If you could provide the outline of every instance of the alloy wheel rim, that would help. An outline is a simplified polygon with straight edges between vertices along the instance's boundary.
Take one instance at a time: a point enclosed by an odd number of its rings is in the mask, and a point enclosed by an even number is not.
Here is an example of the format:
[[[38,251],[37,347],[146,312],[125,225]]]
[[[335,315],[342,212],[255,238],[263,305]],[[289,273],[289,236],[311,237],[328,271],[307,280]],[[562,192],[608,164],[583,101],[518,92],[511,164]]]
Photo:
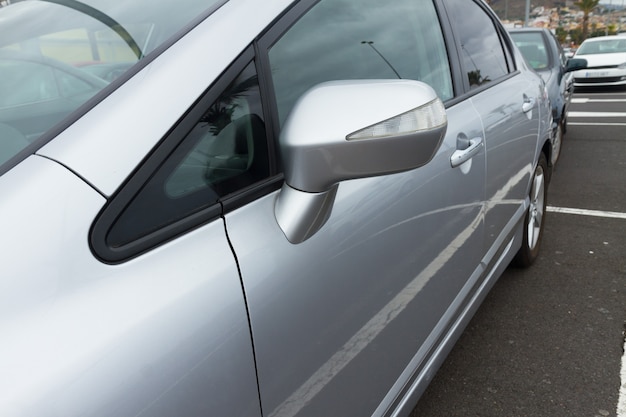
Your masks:
[[[539,240],[544,212],[544,201],[545,197],[544,192],[545,183],[544,178],[544,173],[542,167],[538,166],[536,170],[531,192],[531,198],[529,210],[529,217],[527,227],[529,249],[533,250],[536,247]]]
[[[561,126],[560,124],[557,128],[554,139],[552,145],[552,165],[554,165],[557,161],[560,155],[562,140],[562,135],[563,135]]]

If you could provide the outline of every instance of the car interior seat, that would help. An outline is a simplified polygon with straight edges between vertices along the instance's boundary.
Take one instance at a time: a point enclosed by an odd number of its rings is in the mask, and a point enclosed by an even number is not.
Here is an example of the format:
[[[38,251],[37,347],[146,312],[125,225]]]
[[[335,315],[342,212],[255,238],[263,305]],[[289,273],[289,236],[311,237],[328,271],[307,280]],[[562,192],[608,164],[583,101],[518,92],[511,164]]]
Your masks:
[[[210,184],[222,195],[232,190],[243,187],[266,177],[269,172],[269,164],[265,126],[261,118],[255,114],[246,114],[234,120],[223,129],[211,143],[207,150],[207,161],[205,177]]]

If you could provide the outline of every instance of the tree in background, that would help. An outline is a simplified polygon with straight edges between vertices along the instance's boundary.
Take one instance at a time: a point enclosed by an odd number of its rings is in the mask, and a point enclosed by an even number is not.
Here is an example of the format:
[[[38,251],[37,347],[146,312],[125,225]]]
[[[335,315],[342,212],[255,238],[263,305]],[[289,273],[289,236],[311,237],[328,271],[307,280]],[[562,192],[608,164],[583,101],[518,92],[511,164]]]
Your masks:
[[[561,26],[560,26],[556,28],[555,33],[556,36],[560,44],[562,45],[566,43],[568,32]]]
[[[600,0],[579,0],[573,4],[583,11],[582,32],[582,40],[587,39],[588,35],[589,15],[594,8],[598,5]]]
[[[571,41],[576,45],[580,45],[584,39],[581,28],[577,28],[572,30],[568,33],[570,33]]]

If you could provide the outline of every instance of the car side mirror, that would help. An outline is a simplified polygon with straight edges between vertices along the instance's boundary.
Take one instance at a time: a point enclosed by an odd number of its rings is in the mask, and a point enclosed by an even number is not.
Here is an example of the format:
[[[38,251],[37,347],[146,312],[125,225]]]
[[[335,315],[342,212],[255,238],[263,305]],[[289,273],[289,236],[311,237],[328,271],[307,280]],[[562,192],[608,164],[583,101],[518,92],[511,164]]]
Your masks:
[[[447,119],[444,105],[431,87],[421,82],[409,80],[359,80],[327,82],[316,86],[303,95],[294,107],[282,130],[280,145],[285,174],[285,181],[276,201],[275,218],[288,240],[293,243],[301,243],[316,233],[330,217],[339,183],[345,180],[370,177],[401,172],[423,166],[431,160],[440,146],[447,127]]]
[[[571,58],[566,62],[565,72],[569,72],[576,71],[578,70],[587,68],[588,64],[587,60],[586,59],[578,58]]]

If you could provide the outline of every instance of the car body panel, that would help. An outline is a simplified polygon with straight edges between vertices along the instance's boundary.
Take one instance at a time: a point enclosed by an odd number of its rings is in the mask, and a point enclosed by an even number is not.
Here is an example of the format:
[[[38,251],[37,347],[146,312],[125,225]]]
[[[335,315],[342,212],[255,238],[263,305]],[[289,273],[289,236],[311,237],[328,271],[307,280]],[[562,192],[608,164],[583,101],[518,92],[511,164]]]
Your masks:
[[[482,276],[481,251],[483,236],[483,217],[485,154],[481,152],[463,166],[452,169],[450,161],[458,136],[479,137],[483,134],[480,119],[470,102],[464,102],[448,109],[449,122],[454,128],[449,130],[437,155],[425,166],[405,173],[370,179],[348,181],[340,184],[332,215],[322,230],[300,245],[291,245],[272,219],[275,196],[271,195],[226,216],[229,235],[239,260],[250,310],[264,414],[272,416],[287,416],[312,413],[323,415],[371,415],[400,375],[407,369],[418,348],[428,340],[433,343],[451,323],[440,321],[457,294],[475,272]],[[343,410],[338,408],[344,396],[359,397],[359,409]],[[386,363],[384,368],[373,370],[363,363]],[[278,253],[292,261],[286,265],[275,257]],[[463,185],[455,190],[445,187],[450,182]],[[257,235],[266,236],[262,242],[251,237]],[[424,193],[433,197],[424,200]]]
[[[0,204],[0,217],[4,220],[0,251],[4,254],[0,287],[0,331],[3,335],[0,351],[0,409],[2,415],[32,417],[59,415],[70,417],[124,415],[170,416],[179,413],[186,416],[225,415],[260,415],[249,328],[237,268],[220,221],[214,222],[173,245],[163,247],[122,267],[103,264],[91,255],[87,240],[92,221],[105,202],[102,196],[62,166],[45,158],[32,156],[0,178],[0,192],[7,201],[18,201],[23,204]]]
[[[529,191],[528,184],[535,167],[528,162],[533,160],[539,151],[528,146],[528,141],[534,141],[533,135],[537,135],[541,131],[550,132],[549,126],[540,126],[541,112],[549,111],[541,90],[522,73],[472,97],[471,101],[481,115],[485,131],[485,145],[487,154],[486,193],[486,231],[485,250],[489,249],[504,236],[509,236],[513,231],[506,228],[508,221],[513,218],[526,199]],[[525,100],[532,100],[534,104],[532,109],[525,113],[521,111]]]
[[[550,98],[554,123],[559,124],[566,120],[568,110],[573,90],[573,85],[571,77],[567,76],[565,72],[565,66],[568,58],[555,37],[548,29],[538,28],[517,28],[509,30],[511,37],[517,44],[523,55],[525,45],[533,46],[533,42],[539,41],[539,36],[542,42],[546,60],[542,65],[534,68],[541,76],[545,83],[548,94]]]
[[[406,416],[488,291],[521,246],[531,176],[542,149],[550,138],[551,119],[542,81],[522,63],[509,62],[505,74],[472,89],[460,77],[459,50],[442,1],[435,0],[446,44],[438,64],[451,60],[452,81],[444,86],[447,123],[436,127],[445,134],[432,159],[424,157],[424,166],[393,170],[393,160],[382,165],[394,174],[338,182],[327,221],[296,245],[288,240],[276,219],[276,205],[283,176],[279,161],[278,114],[267,56],[270,32],[287,30],[290,12],[305,13],[314,1],[272,0],[230,0],[203,20],[177,33],[178,39],[120,77],[34,143],[0,177],[2,235],[0,249],[6,258],[0,276],[0,415],[32,417],[65,416],[246,416],[341,415]],[[180,132],[208,99],[224,92],[221,82],[230,83],[245,65],[259,75],[259,106],[268,120],[263,133],[269,136],[272,169],[261,179],[212,202],[216,214],[166,235],[153,245],[116,259],[107,259],[93,246],[96,239],[107,245],[107,225],[100,236],[93,232],[108,209],[118,203],[122,210],[130,206],[141,190],[187,137]],[[373,64],[392,74],[397,70],[368,41],[354,43]],[[475,150],[467,161],[457,165],[452,156],[471,147]],[[473,4],[496,20],[481,0]],[[498,42],[504,42],[503,29],[498,25]],[[202,207],[179,222],[183,223],[207,207]],[[312,125],[325,123],[311,114]],[[158,205],[147,205],[146,211],[159,211]],[[426,79],[439,80],[435,70]]]
[[[590,86],[613,86],[626,85],[626,67],[622,68],[615,67],[616,60],[612,57],[601,56],[597,57],[586,55],[580,55],[575,58],[582,58],[587,60],[588,64],[588,68],[583,70],[574,71],[574,84],[579,87]],[[620,61],[626,63],[626,53],[621,55]]]

